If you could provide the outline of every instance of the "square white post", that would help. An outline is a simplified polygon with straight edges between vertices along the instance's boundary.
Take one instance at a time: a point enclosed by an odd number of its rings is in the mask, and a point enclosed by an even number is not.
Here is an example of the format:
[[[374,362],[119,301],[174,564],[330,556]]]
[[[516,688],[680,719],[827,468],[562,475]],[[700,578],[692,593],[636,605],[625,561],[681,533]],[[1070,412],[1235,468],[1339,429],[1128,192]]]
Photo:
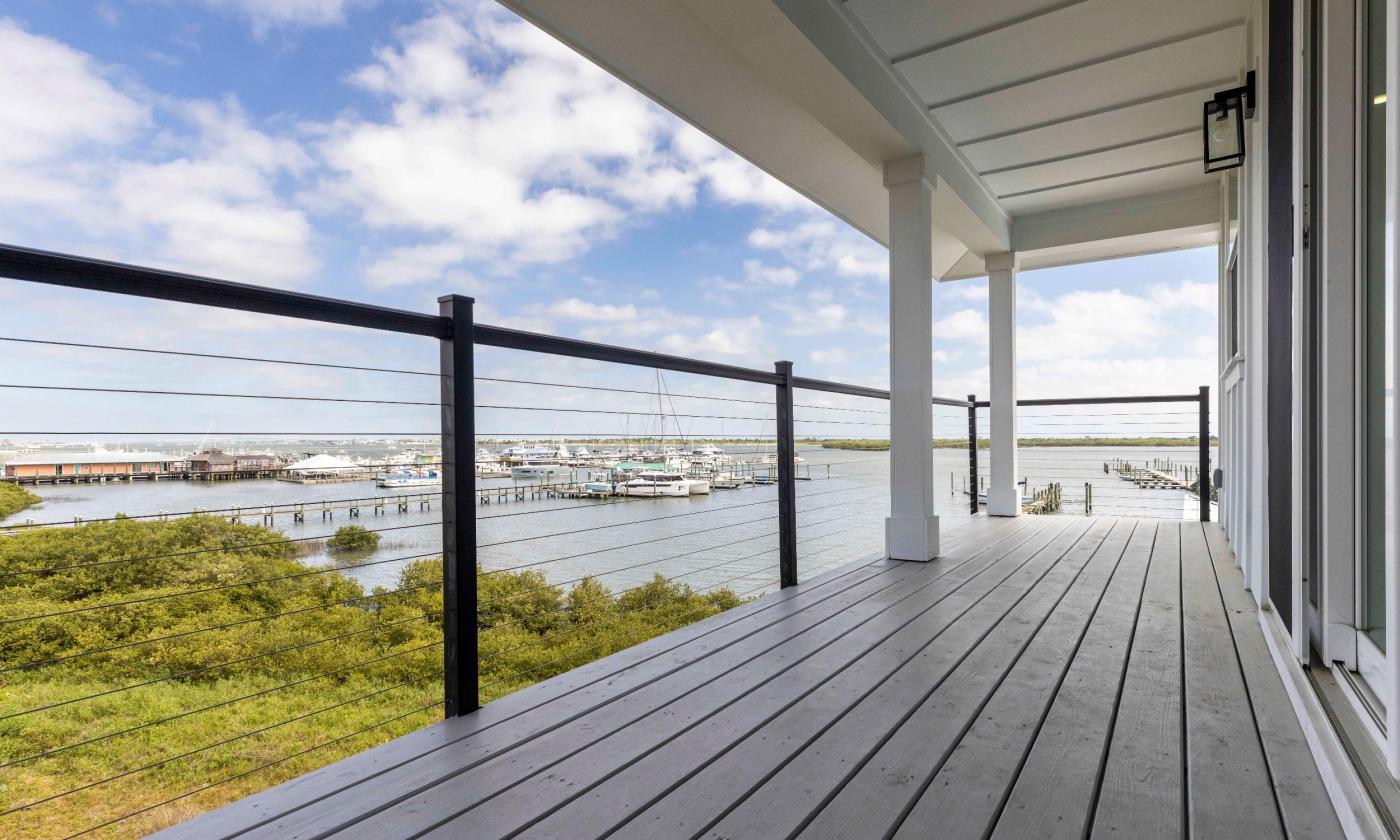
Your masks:
[[[1017,267],[1017,255],[1013,253],[989,254],[985,260],[989,278],[989,294],[990,432],[991,438],[990,461],[991,483],[988,494],[988,514],[995,516],[1018,516],[1021,512],[1021,493],[1018,485],[1016,355],[1016,305],[1015,278]]]
[[[939,553],[939,529],[934,507],[932,432],[932,186],[922,156],[885,163],[884,179],[889,195],[890,313],[890,360],[891,514],[886,523],[887,555],[893,559],[929,561]]]

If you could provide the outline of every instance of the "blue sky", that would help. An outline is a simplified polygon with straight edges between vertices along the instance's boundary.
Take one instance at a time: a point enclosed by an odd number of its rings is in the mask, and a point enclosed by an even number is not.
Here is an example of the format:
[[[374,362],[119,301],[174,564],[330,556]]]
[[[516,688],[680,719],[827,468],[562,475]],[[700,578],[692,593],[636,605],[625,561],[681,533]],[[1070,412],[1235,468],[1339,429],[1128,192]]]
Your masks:
[[[478,298],[478,320],[762,367],[787,357],[806,375],[879,385],[887,383],[887,302],[885,250],[493,3],[349,0],[8,0],[0,10],[0,103],[0,240],[430,311],[438,294],[458,291]],[[1021,274],[1021,386],[1026,397],[1192,390],[1214,377],[1215,251],[1207,249]],[[427,342],[0,282],[0,334],[212,352],[425,368],[435,361]],[[0,438],[10,431],[78,428],[264,430],[289,426],[372,432],[431,430],[431,413],[304,403],[292,410],[249,401],[131,398],[13,392],[0,395]],[[261,365],[208,363],[39,347],[9,344],[10,382],[333,395],[368,391],[406,400],[432,399],[431,380]],[[986,391],[985,279],[939,285],[935,292],[935,391],[949,396]],[[484,352],[482,374],[650,388],[650,372]],[[598,394],[487,388],[483,398],[597,406]],[[514,432],[576,432],[549,418],[523,419],[506,411],[478,421]],[[676,391],[734,395],[743,388],[675,378]],[[613,431],[609,417],[583,418],[593,431]]]

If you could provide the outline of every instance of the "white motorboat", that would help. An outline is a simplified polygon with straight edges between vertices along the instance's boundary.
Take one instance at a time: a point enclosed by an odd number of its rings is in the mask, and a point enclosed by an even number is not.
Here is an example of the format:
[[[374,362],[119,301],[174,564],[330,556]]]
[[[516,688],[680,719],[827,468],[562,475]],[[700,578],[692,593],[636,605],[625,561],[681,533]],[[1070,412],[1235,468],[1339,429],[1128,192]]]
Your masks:
[[[510,469],[510,475],[513,480],[545,479],[570,472],[570,467],[551,461],[546,462],[532,461],[512,465]]]
[[[442,484],[442,474],[435,468],[408,468],[392,470],[381,475],[377,480],[377,486],[387,488],[398,488],[437,485]]]
[[[623,485],[623,492],[629,496],[658,497],[687,497],[691,495],[690,482],[680,473],[646,470],[636,474]]]

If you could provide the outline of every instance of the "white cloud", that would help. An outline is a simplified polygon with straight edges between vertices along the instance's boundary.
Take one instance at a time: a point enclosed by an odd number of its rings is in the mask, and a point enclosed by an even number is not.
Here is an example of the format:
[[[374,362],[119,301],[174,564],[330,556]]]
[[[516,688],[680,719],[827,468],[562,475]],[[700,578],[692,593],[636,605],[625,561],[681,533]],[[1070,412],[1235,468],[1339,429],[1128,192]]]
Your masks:
[[[317,268],[309,221],[278,194],[279,179],[303,171],[309,161],[296,143],[255,130],[236,103],[164,99],[138,89],[122,89],[90,57],[56,41],[24,32],[12,22],[0,20],[0,52],[6,56],[6,72],[0,79],[0,201],[15,226],[31,226],[48,234],[47,245],[249,281],[285,284],[298,282]],[[169,118],[159,131],[154,130],[156,113]]]
[[[811,360],[818,365],[831,366],[836,366],[844,364],[850,358],[844,349],[837,347],[838,348],[820,349],[814,350],[809,353]]]
[[[87,55],[57,41],[24,32],[14,21],[0,19],[0,55],[4,56],[5,71],[0,78],[0,167],[49,162],[85,145],[108,146],[129,138],[149,121],[149,108],[118,88],[107,73]],[[6,171],[7,176],[19,175]]]
[[[800,277],[799,273],[790,266],[771,266],[754,259],[744,260],[743,266],[745,278],[749,283],[766,286],[790,287],[796,285]]]
[[[1183,281],[1175,286],[1165,285],[1154,286],[1150,291],[1151,299],[1163,307],[1177,309],[1195,310],[1215,316],[1218,305],[1218,287],[1216,283],[1209,282]]]
[[[1049,301],[1047,311],[1051,322],[1021,328],[1018,334],[1018,357],[1029,361],[1053,359],[1074,360],[1107,356],[1150,347],[1162,333],[1159,307],[1147,298],[1114,290],[1105,291],[1081,291],[1071,292]]]
[[[969,279],[941,284],[935,286],[937,296],[943,299],[976,302],[985,302],[989,300],[988,286],[986,280]],[[1018,304],[1026,293],[1025,288],[1017,288]]]
[[[552,316],[563,319],[573,320],[614,322],[635,320],[639,317],[637,307],[632,304],[617,305],[592,303],[576,298],[569,298],[552,304],[546,309]]]
[[[799,207],[806,201],[536,28],[488,4],[465,2],[398,30],[394,43],[376,50],[373,61],[349,75],[352,83],[383,100],[382,115],[346,114],[321,130],[320,148],[330,171],[321,183],[320,196],[355,213],[365,225],[421,236],[432,253],[493,262],[500,269],[570,260],[651,213],[694,204],[702,187],[721,201],[773,207]],[[370,283],[382,282],[382,275],[370,272]]]
[[[760,359],[774,355],[764,339],[765,329],[762,320],[755,316],[744,318],[716,319],[708,330],[696,337],[677,332],[673,332],[661,338],[656,348],[662,352],[685,356],[738,358],[753,364],[764,364]]]
[[[790,262],[808,271],[829,270],[846,277],[886,279],[888,272],[887,250],[849,226],[832,219],[823,212],[817,211],[786,227],[773,222],[754,229],[746,239],[752,248],[777,252]]]
[[[208,7],[224,10],[245,17],[260,34],[272,28],[284,26],[322,26],[342,23],[351,7],[372,5],[373,0],[201,0]]]
[[[985,342],[988,335],[988,323],[982,312],[971,309],[962,309],[936,320],[933,326],[933,334],[937,339],[952,340],[970,339]]]

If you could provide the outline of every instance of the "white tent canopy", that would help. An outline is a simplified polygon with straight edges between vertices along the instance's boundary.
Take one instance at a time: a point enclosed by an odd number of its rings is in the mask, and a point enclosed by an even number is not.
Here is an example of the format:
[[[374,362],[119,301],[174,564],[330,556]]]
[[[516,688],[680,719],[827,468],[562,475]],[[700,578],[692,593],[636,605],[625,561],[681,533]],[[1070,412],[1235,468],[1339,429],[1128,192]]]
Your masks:
[[[347,460],[326,454],[318,454],[289,465],[286,469],[293,472],[322,473],[349,471],[357,471],[361,468],[352,462]]]

